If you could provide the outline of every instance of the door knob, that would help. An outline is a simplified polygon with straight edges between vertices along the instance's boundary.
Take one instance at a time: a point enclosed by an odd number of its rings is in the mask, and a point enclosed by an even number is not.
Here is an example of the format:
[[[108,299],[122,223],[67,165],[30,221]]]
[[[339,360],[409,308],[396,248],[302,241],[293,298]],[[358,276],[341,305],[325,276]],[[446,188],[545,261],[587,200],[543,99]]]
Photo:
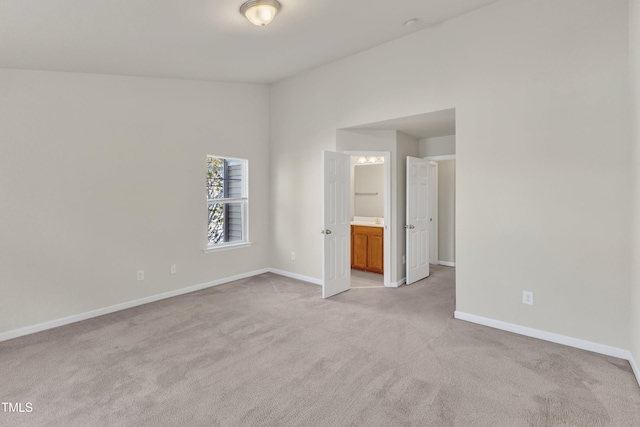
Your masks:
[[[325,230],[322,230],[321,233],[324,234],[328,235],[332,233],[333,232],[329,229]]]
[[[407,229],[413,229],[416,227],[413,225],[405,225],[404,228]]]

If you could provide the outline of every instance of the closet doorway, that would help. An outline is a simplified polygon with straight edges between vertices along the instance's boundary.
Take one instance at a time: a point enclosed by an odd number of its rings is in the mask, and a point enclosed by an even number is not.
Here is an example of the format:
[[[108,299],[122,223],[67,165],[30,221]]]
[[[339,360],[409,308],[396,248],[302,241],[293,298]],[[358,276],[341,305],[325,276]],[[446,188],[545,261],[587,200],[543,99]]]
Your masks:
[[[425,156],[424,158],[430,161],[431,164],[435,164],[434,171],[436,176],[435,181],[435,187],[432,191],[433,198],[431,200],[431,215],[434,220],[435,231],[430,234],[430,253],[434,255],[430,259],[430,263],[440,265],[451,267],[455,267],[455,235],[456,227],[455,223],[456,175],[456,154],[445,155]]]

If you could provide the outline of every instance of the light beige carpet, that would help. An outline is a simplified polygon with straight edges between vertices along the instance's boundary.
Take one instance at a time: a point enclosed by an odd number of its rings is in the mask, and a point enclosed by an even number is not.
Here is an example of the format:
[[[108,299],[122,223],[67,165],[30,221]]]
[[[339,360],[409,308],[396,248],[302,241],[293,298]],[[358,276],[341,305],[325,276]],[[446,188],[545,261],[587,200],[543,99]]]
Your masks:
[[[454,269],[437,266],[429,279],[399,289],[355,289],[328,300],[320,299],[320,287],[270,273],[6,342],[0,344],[0,401],[32,403],[32,413],[0,413],[1,426],[265,426],[574,426],[640,426],[640,390],[628,362],[454,320]]]

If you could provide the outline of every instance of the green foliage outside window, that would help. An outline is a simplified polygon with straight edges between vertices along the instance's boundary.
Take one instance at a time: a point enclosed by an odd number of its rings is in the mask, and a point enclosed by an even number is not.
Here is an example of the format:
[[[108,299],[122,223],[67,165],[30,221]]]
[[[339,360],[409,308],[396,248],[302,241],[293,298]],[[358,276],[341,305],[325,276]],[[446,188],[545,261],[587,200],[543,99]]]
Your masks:
[[[211,200],[224,198],[225,183],[224,176],[225,164],[224,159],[212,157],[207,157],[207,194],[208,200]],[[225,231],[224,222],[225,204],[221,203],[208,203],[208,238],[209,244],[216,244],[225,241]]]

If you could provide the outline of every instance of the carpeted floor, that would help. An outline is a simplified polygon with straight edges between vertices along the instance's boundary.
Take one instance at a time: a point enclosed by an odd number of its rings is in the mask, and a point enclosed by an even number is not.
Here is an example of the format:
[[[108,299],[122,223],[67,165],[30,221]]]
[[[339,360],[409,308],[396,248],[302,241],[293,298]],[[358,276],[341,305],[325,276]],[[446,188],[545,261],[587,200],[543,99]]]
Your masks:
[[[32,413],[0,413],[0,426],[263,426],[529,426],[640,426],[640,390],[628,362],[454,320],[454,269],[436,266],[430,279],[396,289],[356,289],[322,301],[320,287],[269,273],[199,292],[154,303],[10,341],[0,343],[0,401],[32,403]]]

